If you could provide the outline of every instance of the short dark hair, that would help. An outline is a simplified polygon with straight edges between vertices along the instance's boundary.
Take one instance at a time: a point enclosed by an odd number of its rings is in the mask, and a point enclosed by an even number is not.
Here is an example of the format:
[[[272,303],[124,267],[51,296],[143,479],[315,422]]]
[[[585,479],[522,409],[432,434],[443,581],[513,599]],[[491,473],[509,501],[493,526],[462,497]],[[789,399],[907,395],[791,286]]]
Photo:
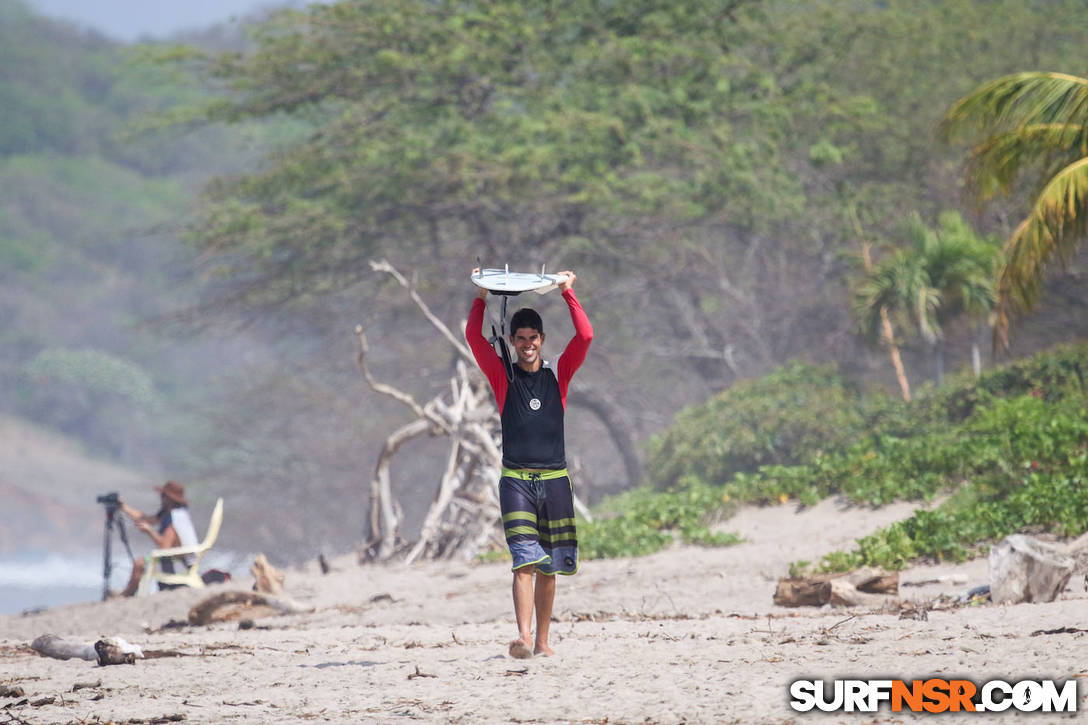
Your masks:
[[[511,319],[510,328],[510,334],[514,335],[517,330],[524,328],[530,328],[535,330],[542,335],[544,331],[542,320],[539,314],[533,308],[522,308],[515,312]]]

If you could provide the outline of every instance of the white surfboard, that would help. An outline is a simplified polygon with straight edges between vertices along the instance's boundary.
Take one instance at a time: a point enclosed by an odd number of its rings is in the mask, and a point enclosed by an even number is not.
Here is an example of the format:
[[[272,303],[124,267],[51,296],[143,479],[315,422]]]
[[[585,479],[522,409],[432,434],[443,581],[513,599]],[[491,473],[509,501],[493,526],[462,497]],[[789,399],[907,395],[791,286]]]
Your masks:
[[[477,274],[470,276],[471,281],[477,286],[499,295],[515,295],[525,292],[535,292],[539,294],[545,294],[567,280],[566,276],[558,274],[512,272],[507,269],[483,269]]]

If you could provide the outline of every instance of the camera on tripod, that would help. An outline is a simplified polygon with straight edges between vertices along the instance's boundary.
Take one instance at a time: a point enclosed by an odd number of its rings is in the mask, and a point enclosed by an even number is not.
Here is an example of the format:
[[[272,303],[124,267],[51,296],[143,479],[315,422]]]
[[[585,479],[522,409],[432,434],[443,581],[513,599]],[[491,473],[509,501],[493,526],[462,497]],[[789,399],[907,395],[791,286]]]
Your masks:
[[[117,532],[128,553],[130,560],[135,560],[129,544],[122,517],[117,513],[121,508],[121,504],[118,491],[96,496],[96,502],[104,505],[106,517],[105,524],[103,551],[103,601],[109,598],[109,582],[112,564],[111,557],[111,535],[116,525]]]

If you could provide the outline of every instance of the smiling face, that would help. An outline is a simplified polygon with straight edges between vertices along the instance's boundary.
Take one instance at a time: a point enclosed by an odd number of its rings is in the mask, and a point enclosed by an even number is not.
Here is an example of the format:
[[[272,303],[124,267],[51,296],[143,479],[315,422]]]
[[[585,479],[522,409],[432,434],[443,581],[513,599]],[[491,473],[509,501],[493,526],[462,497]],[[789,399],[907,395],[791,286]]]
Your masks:
[[[535,372],[541,365],[540,350],[545,338],[544,334],[531,327],[522,327],[514,331],[510,338],[516,353],[518,366],[529,372]]]

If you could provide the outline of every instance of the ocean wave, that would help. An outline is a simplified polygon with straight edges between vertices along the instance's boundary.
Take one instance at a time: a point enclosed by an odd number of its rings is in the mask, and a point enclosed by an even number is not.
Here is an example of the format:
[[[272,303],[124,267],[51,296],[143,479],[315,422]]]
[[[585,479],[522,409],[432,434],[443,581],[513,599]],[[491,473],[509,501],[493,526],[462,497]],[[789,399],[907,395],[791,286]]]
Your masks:
[[[0,587],[40,588],[61,586],[83,588],[101,587],[103,579],[103,559],[99,557],[75,557],[56,554],[48,554],[41,558],[23,558],[12,560],[0,560]],[[131,570],[131,564],[127,561],[116,560],[113,564],[115,571],[123,570],[127,572]]]
[[[29,589],[58,587],[81,588],[102,588],[104,559],[100,556],[76,556],[53,553],[41,555],[0,559],[0,588],[18,588]],[[252,556],[238,556],[229,552],[210,551],[204,560],[201,569],[219,568],[231,571],[252,562]],[[127,581],[132,569],[131,561],[126,557],[112,559],[110,582],[112,588],[122,588]]]

